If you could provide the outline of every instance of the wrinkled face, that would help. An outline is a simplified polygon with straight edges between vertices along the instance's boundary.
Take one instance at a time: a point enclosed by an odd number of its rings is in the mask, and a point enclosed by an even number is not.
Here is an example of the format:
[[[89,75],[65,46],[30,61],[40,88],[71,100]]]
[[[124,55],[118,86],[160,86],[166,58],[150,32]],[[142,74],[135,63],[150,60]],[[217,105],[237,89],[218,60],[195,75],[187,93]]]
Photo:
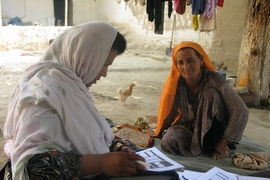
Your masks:
[[[192,80],[193,79],[200,78],[201,70],[201,66],[203,63],[203,58],[202,56],[199,58],[194,49],[190,48],[184,48],[186,49],[182,49],[177,52],[176,57],[177,67],[182,76],[186,79]]]
[[[118,54],[118,51],[116,50],[111,50],[109,54],[105,63],[102,68],[98,74],[95,78],[94,80],[87,84],[86,85],[88,88],[92,86],[92,84],[95,84],[99,79],[100,81],[101,76],[104,77],[108,76],[107,75],[108,67],[111,65]]]

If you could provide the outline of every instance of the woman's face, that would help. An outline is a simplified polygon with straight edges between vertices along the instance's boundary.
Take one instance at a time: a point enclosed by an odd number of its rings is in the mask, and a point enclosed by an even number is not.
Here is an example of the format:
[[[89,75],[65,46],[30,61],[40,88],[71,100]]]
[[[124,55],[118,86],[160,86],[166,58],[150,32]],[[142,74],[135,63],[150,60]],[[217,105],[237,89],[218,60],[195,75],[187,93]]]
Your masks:
[[[190,80],[198,78],[202,77],[201,76],[201,66],[203,63],[203,57],[199,58],[196,54],[195,50],[194,50],[191,48],[186,48],[178,51],[176,55],[176,59],[177,67],[182,76],[186,79],[190,79]]]
[[[88,88],[92,86],[92,84],[95,84],[99,79],[100,81],[101,76],[106,77],[107,75],[107,71],[109,66],[111,65],[118,54],[118,51],[116,50],[111,50],[109,54],[105,63],[102,68],[98,74],[95,78],[94,80],[87,84],[86,85]]]

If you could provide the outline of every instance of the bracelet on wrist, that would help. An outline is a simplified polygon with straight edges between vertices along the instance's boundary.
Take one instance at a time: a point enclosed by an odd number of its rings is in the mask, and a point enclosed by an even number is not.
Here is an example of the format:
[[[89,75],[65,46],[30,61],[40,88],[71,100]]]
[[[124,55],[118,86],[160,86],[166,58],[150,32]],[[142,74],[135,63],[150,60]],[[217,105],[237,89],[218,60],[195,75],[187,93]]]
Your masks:
[[[123,144],[118,142],[118,144],[117,142],[113,149],[113,151],[120,151],[124,145]]]

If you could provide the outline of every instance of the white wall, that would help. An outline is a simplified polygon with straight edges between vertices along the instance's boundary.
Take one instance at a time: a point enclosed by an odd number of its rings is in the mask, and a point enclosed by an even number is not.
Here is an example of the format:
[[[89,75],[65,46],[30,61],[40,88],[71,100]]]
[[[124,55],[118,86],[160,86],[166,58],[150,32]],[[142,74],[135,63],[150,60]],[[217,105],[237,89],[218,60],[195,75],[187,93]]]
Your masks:
[[[160,51],[160,53],[165,53],[166,48],[170,46],[172,30],[173,18],[168,18],[167,13],[167,6],[165,7],[164,18],[164,30],[163,35],[154,34],[154,22],[149,22],[146,12],[146,6],[136,5],[134,0],[130,0],[127,4],[122,0],[81,0],[77,1],[73,0],[70,7],[73,13],[73,25],[75,25],[89,21],[96,20],[103,20],[110,23],[123,33],[128,41],[128,49],[141,49],[149,51]],[[244,29],[247,0],[226,0],[223,7],[217,7],[216,12],[216,22],[217,28],[215,31],[207,32],[194,31],[191,22],[192,17],[190,5],[186,7],[186,13],[183,15],[176,14],[176,30],[174,34],[173,46],[183,40],[190,40],[198,42],[203,46],[213,62],[218,62],[222,61],[233,71],[237,71],[237,65],[242,36]],[[23,22],[33,22],[38,21],[45,26],[47,25],[45,18],[53,16],[53,0],[2,0],[2,16],[3,24],[7,24],[8,20],[13,17],[17,16],[21,18]],[[5,33],[5,28],[1,29],[5,35],[10,33]],[[43,37],[44,45],[48,40]]]
[[[41,23],[41,24],[47,26],[46,17],[50,17],[54,16],[53,5],[53,0],[3,0],[1,1],[2,7],[2,20],[3,25],[7,25],[9,20],[17,16],[18,17],[22,20],[25,25],[32,25],[32,23],[37,22]]]
[[[43,51],[47,48],[49,44],[49,40],[56,37],[69,27],[64,27],[52,26],[48,27],[40,26],[22,26],[18,27],[14,26],[5,26],[0,29],[0,50],[5,51],[5,50],[16,49],[21,49],[29,51],[38,51],[42,52]]]

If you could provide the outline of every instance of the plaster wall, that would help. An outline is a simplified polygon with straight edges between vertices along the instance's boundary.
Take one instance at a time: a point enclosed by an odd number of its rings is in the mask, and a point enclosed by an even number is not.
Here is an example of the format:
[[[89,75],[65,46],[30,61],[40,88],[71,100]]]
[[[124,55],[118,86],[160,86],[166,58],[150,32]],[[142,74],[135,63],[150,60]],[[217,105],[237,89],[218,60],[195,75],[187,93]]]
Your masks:
[[[167,3],[166,3],[164,15],[164,30],[162,35],[154,33],[154,22],[150,22],[146,13],[146,7],[133,0],[126,2],[119,0],[112,0],[108,1],[100,0],[82,0],[71,2],[69,8],[72,9],[72,21],[74,25],[94,20],[103,20],[108,22],[117,28],[127,39],[129,49],[141,49],[149,51],[159,51],[165,54],[165,49],[170,47],[174,12],[169,19],[167,13]],[[244,26],[247,2],[244,0],[233,1],[235,0],[226,0],[223,7],[217,7],[216,12],[216,30],[207,32],[194,31],[192,25],[192,21],[191,6],[186,6],[186,13],[183,15],[176,14],[176,23],[172,45],[173,47],[182,40],[190,40],[198,42],[203,46],[213,62],[216,63],[223,61],[228,66],[228,70],[236,71]],[[37,21],[45,27],[34,28],[32,26],[27,28],[22,27],[15,29],[4,26],[1,30],[1,34],[0,49],[5,49],[5,43],[9,43],[9,47],[26,49],[45,49],[48,41],[49,37],[57,36],[64,29],[70,27],[46,27],[47,23],[45,18],[54,16],[53,9],[53,0],[37,0],[33,1],[29,0],[2,0],[2,17],[3,25],[6,25],[9,19],[16,16],[20,17],[26,25],[31,25],[31,23]],[[27,44],[25,41],[32,45],[22,46],[22,44]],[[30,31],[35,38],[31,38]],[[11,34],[11,32],[20,34]]]
[[[31,25],[35,22],[39,22],[42,25],[46,26],[47,24],[46,17],[54,17],[53,0],[1,0],[2,10],[2,22],[3,26],[8,25],[8,22],[11,18],[18,17],[23,21],[24,25]]]
[[[223,61],[228,67],[228,71],[233,70],[232,71],[236,72],[238,68],[238,62],[241,44],[243,34],[245,26],[245,21],[247,5],[248,1],[244,0],[236,0],[238,1],[230,0],[225,0],[223,8],[219,8],[217,12],[217,30],[213,32],[212,43],[212,47],[210,48],[209,55],[211,59],[216,62]]]
[[[167,2],[165,3],[164,16],[164,30],[162,35],[154,33],[154,22],[148,21],[148,16],[146,13],[146,6],[141,5],[135,1],[131,1],[127,2],[114,0],[106,2],[106,4],[102,1],[97,1],[81,0],[80,2],[74,1],[73,4],[74,18],[73,24],[78,24],[82,23],[86,21],[97,20],[104,20],[111,23],[113,25],[121,32],[125,35],[128,40],[130,40],[129,47],[132,48],[149,48],[155,50],[164,50],[164,46],[170,47],[173,23],[173,15],[176,12],[173,12],[169,18],[168,13],[167,8],[168,10]],[[191,21],[192,17],[191,12],[191,7],[187,5],[186,13],[183,15],[176,14],[176,25],[174,34],[173,45],[177,44],[180,40],[187,40],[202,41],[203,45],[208,49],[211,45],[211,41],[212,33],[206,33],[194,32]]]
[[[23,26],[19,27],[13,26],[7,26],[0,28],[0,51],[5,51],[13,49],[21,49],[27,51],[32,51],[40,53],[44,51],[45,51],[49,44],[49,40],[53,38],[55,38],[65,30],[71,27],[61,27],[53,26],[55,27],[33,26]]]

